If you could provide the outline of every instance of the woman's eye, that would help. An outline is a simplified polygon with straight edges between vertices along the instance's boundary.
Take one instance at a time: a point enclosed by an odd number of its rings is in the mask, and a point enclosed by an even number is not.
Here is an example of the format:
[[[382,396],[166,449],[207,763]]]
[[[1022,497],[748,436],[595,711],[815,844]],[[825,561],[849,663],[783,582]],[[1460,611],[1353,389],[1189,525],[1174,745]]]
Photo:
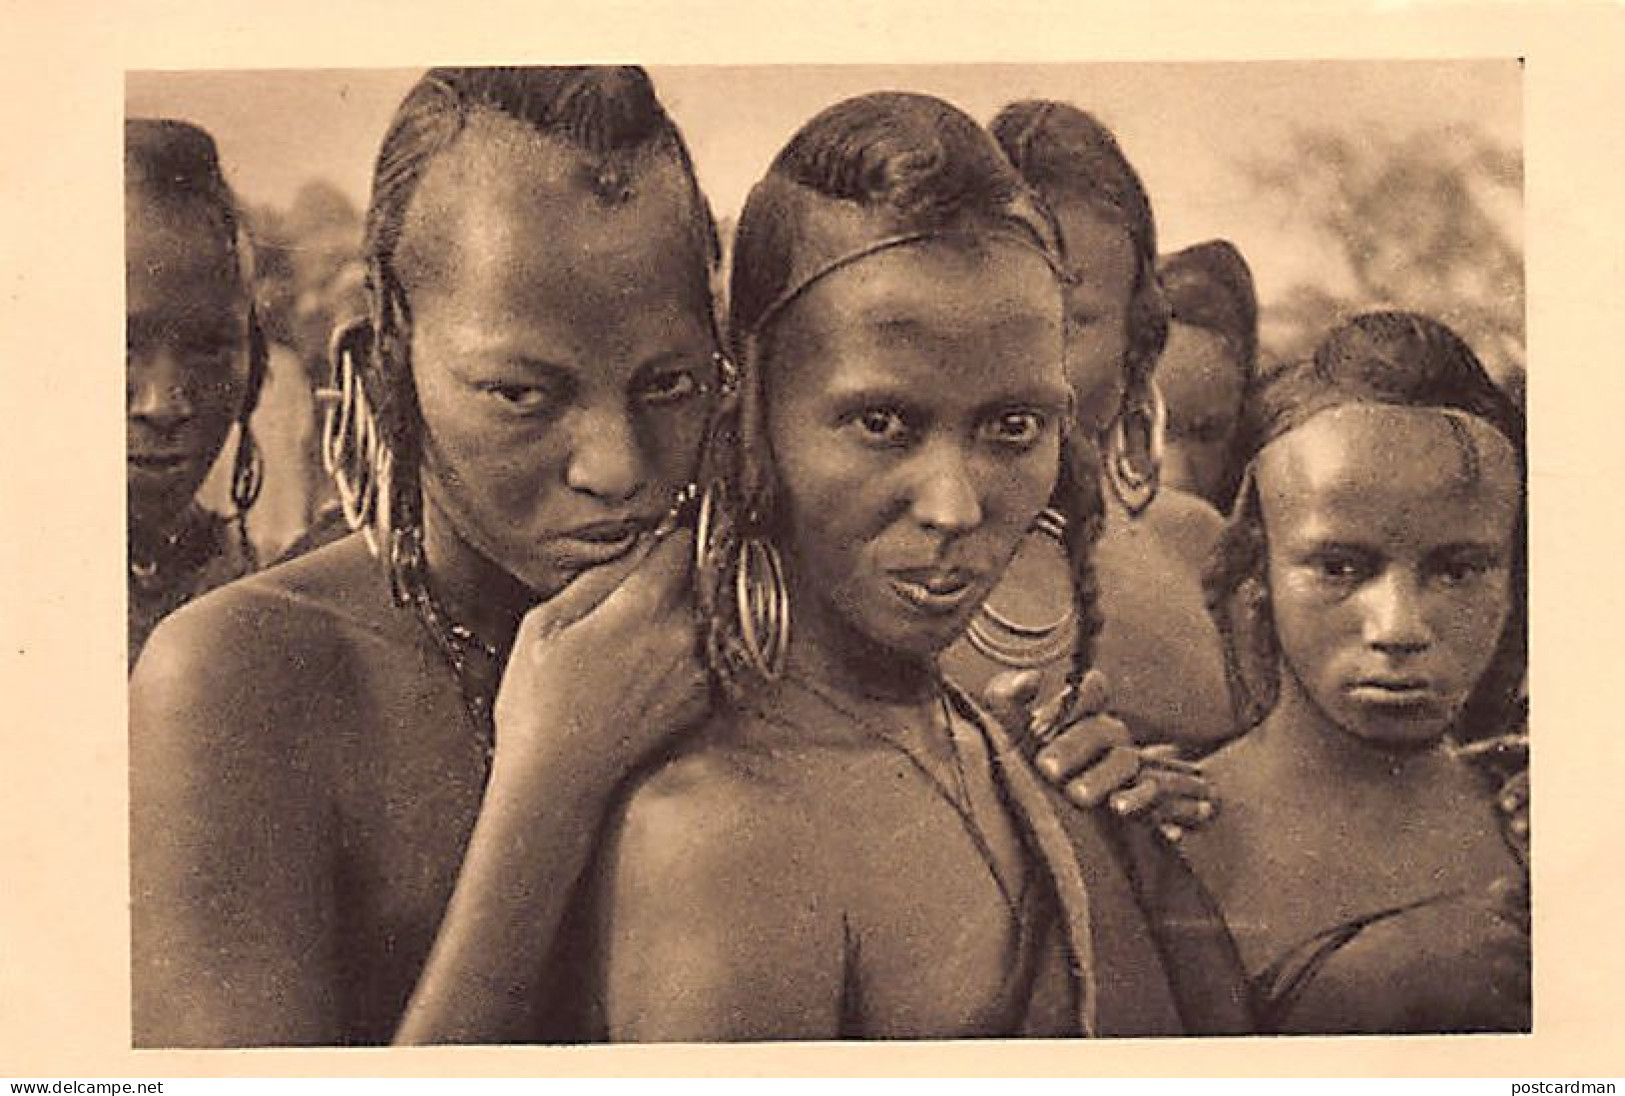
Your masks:
[[[1450,554],[1435,562],[1431,569],[1440,583],[1448,587],[1465,585],[1487,574],[1498,566],[1499,561],[1491,555],[1475,553]]]
[[[1340,553],[1326,553],[1310,558],[1310,566],[1318,578],[1334,583],[1352,583],[1368,577],[1372,569],[1368,562],[1352,555]]]
[[[538,411],[548,406],[551,401],[551,396],[547,389],[533,385],[496,383],[487,385],[483,389],[489,394],[515,410],[528,413]]]
[[[986,425],[986,434],[992,440],[1002,444],[1026,448],[1036,444],[1043,435],[1047,422],[1043,415],[1032,411],[1008,411],[1000,414]]]
[[[640,387],[640,397],[646,404],[659,405],[672,404],[686,399],[699,391],[699,384],[693,372],[685,369],[660,373],[646,379]]]
[[[904,443],[912,432],[901,414],[894,410],[877,408],[863,411],[854,416],[852,422],[868,442],[885,445],[895,445]]]

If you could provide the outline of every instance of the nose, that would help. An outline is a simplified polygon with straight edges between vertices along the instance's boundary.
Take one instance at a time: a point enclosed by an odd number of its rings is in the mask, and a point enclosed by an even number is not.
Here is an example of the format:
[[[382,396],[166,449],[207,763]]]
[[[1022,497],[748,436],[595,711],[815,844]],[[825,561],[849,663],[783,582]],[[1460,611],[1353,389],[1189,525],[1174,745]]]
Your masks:
[[[980,525],[983,519],[983,509],[981,497],[964,455],[955,446],[943,444],[930,448],[921,455],[921,474],[912,501],[911,510],[916,521],[925,528],[945,534],[963,533]]]
[[[585,408],[574,417],[571,454],[566,466],[566,483],[573,489],[607,503],[618,504],[628,502],[640,492],[648,478],[647,462],[637,429],[626,407],[607,407]]]
[[[127,411],[129,417],[162,428],[174,427],[191,418],[196,412],[194,396],[185,380],[184,372],[174,355],[165,350],[157,350],[129,360],[127,368]]]
[[[1395,567],[1384,574],[1367,589],[1364,626],[1366,642],[1373,648],[1391,654],[1411,654],[1420,652],[1429,646],[1432,638],[1423,601],[1423,592],[1416,577]]]

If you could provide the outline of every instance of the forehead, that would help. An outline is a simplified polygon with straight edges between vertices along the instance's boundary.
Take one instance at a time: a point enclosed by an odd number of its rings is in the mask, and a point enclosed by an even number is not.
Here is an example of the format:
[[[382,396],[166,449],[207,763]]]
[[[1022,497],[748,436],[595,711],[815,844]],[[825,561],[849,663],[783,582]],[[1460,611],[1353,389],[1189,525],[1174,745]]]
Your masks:
[[[1137,271],[1137,260],[1131,236],[1125,225],[1084,201],[1062,197],[1051,206],[1064,239],[1067,269],[1076,281],[1075,290],[1085,295],[1114,300],[1126,300],[1134,285]]]
[[[931,370],[939,387],[951,373],[954,383],[988,384],[1012,377],[1047,378],[1059,384],[1062,376],[1060,292],[1054,273],[1042,256],[1009,242],[929,242],[890,249],[865,258],[816,282],[782,314],[773,332],[772,372],[777,375],[828,371],[832,363],[888,365],[898,371]]]
[[[232,317],[244,304],[241,275],[219,219],[202,203],[158,201],[133,193],[127,197],[125,226],[127,311],[131,316],[163,318],[179,322]]]
[[[485,297],[517,281],[572,294],[586,285],[630,295],[641,289],[703,292],[707,282],[706,259],[695,228],[698,212],[690,182],[675,156],[650,155],[623,169],[629,193],[622,200],[606,201],[587,184],[593,169],[585,155],[512,119],[481,111],[472,116],[456,140],[430,162],[409,204],[403,225],[398,264],[410,292],[470,293]]]
[[[1434,409],[1394,407],[1356,403],[1325,410],[1267,445],[1256,464],[1257,482],[1267,525],[1273,534],[1429,544],[1460,540],[1499,540],[1510,533],[1522,492],[1514,449],[1504,436],[1479,418]]]
[[[1228,344],[1214,331],[1174,321],[1170,326],[1166,346],[1156,366],[1155,378],[1173,412],[1188,414],[1221,410],[1233,413],[1241,401],[1244,385],[1241,367],[1229,350]]]

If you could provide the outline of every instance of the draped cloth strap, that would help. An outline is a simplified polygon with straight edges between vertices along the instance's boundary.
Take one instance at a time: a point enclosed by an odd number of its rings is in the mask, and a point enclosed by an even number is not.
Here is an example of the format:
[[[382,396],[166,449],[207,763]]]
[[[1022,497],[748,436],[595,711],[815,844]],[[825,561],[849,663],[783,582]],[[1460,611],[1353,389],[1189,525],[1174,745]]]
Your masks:
[[[945,682],[954,703],[977,718],[992,749],[995,773],[1013,811],[1055,893],[1072,978],[1078,1033],[1090,1038],[1098,1034],[1093,923],[1089,891],[1070,840],[1039,780],[1019,754],[1000,721],[971,701],[962,691]]]
[[[980,709],[957,689],[954,699],[981,719],[993,750],[1001,786],[1055,890],[1077,998],[1078,1030],[1088,1036],[1214,1035],[1247,1034],[1256,1030],[1245,971],[1239,953],[1213,899],[1178,853],[1143,823],[1120,819],[1103,809],[1082,810],[1034,771],[1028,758],[999,721]]]
[[[1366,929],[1412,912],[1459,898],[1464,892],[1457,889],[1392,906],[1355,917],[1313,934],[1287,950],[1253,979],[1251,988],[1262,1033],[1277,1033],[1286,1022],[1303,994],[1314,981],[1325,964],[1362,934]]]

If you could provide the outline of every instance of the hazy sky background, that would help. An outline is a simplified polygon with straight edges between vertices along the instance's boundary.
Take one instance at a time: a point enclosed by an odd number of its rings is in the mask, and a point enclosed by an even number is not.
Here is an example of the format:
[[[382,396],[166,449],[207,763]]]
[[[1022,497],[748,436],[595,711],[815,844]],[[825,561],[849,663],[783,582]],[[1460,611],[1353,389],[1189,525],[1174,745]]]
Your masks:
[[[845,96],[888,87],[941,94],[985,123],[1005,102],[1027,96],[1069,100],[1095,113],[1113,129],[1150,190],[1164,252],[1219,235],[1233,240],[1250,260],[1264,302],[1300,279],[1341,284],[1341,261],[1333,249],[1256,194],[1242,167],[1248,162],[1285,153],[1296,131],[1310,126],[1348,133],[1404,136],[1466,126],[1515,151],[1522,148],[1520,68],[1510,60],[1450,62],[1093,63],[1072,65],[766,66],[650,66],[659,93],[690,143],[704,187],[720,215],[733,215],[782,143],[817,110]],[[248,201],[285,206],[305,181],[324,176],[364,208],[373,158],[390,115],[419,70],[278,70],[128,74],[127,113],[187,117],[214,132],[231,182]],[[1502,214],[1516,220],[1521,208]]]

